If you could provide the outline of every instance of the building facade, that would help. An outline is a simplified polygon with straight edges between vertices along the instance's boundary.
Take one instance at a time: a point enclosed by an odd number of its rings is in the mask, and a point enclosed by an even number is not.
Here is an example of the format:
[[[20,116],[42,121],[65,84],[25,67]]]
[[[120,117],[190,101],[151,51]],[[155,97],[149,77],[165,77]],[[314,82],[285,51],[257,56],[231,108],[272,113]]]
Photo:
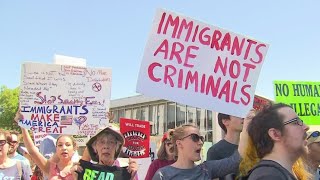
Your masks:
[[[221,139],[223,135],[221,128],[220,128],[216,119],[218,113],[213,111],[181,104],[174,102],[156,98],[152,98],[141,95],[129,97],[119,99],[111,100],[110,110],[115,114],[114,121],[118,123],[120,117],[148,121],[150,122],[150,130],[152,135],[156,136],[160,136],[169,129],[172,129],[179,126],[183,124],[192,123],[197,125],[200,129],[201,134],[205,135],[205,139],[206,141],[215,143]],[[271,101],[260,96],[255,96],[254,107],[258,107]]]

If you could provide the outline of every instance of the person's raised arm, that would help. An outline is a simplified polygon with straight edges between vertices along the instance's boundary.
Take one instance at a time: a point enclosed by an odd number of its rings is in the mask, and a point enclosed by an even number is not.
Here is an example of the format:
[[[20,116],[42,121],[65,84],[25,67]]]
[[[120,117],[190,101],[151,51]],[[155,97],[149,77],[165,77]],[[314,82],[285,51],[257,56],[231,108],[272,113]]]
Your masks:
[[[23,139],[25,146],[27,149],[35,164],[47,175],[49,174],[49,169],[50,169],[49,165],[49,161],[39,152],[37,148],[34,144],[27,129],[26,129],[22,127],[21,128]],[[16,115],[14,120],[18,123],[19,121],[20,120],[24,118],[19,110]]]
[[[238,148],[239,153],[241,157],[243,157],[245,153],[247,145],[248,145],[248,140],[249,136],[247,130],[248,126],[250,123],[252,119],[255,115],[255,110],[253,109],[251,109],[244,119],[242,132],[240,134],[240,140]]]

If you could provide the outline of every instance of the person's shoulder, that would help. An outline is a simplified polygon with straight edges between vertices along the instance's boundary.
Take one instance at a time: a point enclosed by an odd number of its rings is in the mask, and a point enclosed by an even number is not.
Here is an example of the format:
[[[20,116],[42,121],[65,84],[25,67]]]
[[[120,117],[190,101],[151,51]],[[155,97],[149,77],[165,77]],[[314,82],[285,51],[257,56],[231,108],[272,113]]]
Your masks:
[[[153,180],[159,180],[168,179],[168,178],[170,175],[173,170],[174,172],[174,168],[171,166],[164,166],[166,167],[159,168],[154,175],[152,179]]]
[[[286,180],[287,178],[287,176],[284,168],[283,168],[279,165],[278,164],[271,161],[267,162],[263,161],[262,163],[261,161],[251,173],[249,177],[249,180],[261,179],[265,179]]]
[[[219,141],[213,145],[207,150],[209,151],[215,151],[215,150],[220,148],[223,144],[223,139]]]

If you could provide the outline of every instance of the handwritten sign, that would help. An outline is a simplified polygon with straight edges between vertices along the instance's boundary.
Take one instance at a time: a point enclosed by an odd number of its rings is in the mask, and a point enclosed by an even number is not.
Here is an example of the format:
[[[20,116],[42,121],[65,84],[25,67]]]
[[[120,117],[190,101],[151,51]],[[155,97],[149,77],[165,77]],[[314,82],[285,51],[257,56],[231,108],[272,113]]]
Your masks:
[[[244,117],[252,107],[257,80],[269,46],[266,44],[227,30],[201,22],[185,16],[162,10],[159,9],[154,20],[150,36],[146,46],[140,70],[137,86],[137,91],[146,95],[172,100],[180,103],[212,110],[241,117]]]
[[[130,119],[120,118],[120,130],[121,132],[124,136],[125,140],[125,144],[123,150],[123,152],[129,156],[129,157],[140,158],[144,158],[149,157],[150,137],[150,123],[147,121],[136,120]]]
[[[39,147],[44,138],[49,134],[46,133],[33,133],[34,141],[35,146]]]
[[[294,81],[274,81],[274,85],[275,97],[276,102],[280,102],[285,103],[292,106],[292,107],[300,118],[308,125],[320,125],[320,82],[316,82]]]
[[[106,115],[110,104],[111,82],[111,69],[99,68],[90,68],[64,65],[60,65],[33,63],[26,63],[22,65],[20,92],[20,109],[25,118],[19,121],[19,125],[31,130],[36,133],[61,134],[94,135],[99,126],[106,126],[108,123]]]

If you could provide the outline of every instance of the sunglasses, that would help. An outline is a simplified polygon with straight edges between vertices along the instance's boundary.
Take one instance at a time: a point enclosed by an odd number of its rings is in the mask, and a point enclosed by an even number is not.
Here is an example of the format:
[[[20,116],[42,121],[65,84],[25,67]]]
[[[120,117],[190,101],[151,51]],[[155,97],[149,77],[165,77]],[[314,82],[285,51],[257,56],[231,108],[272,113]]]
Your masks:
[[[10,141],[9,144],[17,144],[19,142],[17,141]]]
[[[311,137],[315,138],[320,136],[320,132],[319,131],[315,131],[311,134],[310,134],[308,138],[307,139],[307,140],[311,138]]]
[[[204,141],[204,137],[203,136],[199,136],[198,134],[191,133],[193,134],[190,134],[180,139],[181,140],[185,139],[186,138],[191,137],[192,141],[195,142],[199,142],[200,139],[203,143]]]
[[[0,140],[0,146],[2,146],[6,144],[7,142],[7,140]]]
[[[303,126],[304,122],[303,124],[303,119],[302,121],[299,117],[295,117],[297,118],[294,118],[283,123],[285,125],[292,123],[300,126]]]

